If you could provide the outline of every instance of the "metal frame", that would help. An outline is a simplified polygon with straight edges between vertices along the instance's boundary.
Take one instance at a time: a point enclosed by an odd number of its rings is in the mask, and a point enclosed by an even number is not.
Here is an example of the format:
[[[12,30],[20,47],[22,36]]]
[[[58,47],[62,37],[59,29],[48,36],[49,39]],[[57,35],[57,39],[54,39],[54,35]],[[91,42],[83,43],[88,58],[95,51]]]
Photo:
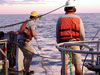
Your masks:
[[[3,69],[4,67],[4,72],[3,70],[4,74],[4,75],[8,75],[8,68],[7,55],[7,51],[8,50],[3,51],[1,48],[0,51],[4,56],[5,57],[3,63],[0,64],[4,64]],[[7,49],[7,40],[0,40],[0,44],[4,44],[4,47]]]
[[[92,56],[91,57],[92,61],[94,61],[94,54],[99,55],[100,53],[99,49],[99,45],[100,41],[96,40],[97,41],[80,41],[68,42],[60,43],[56,45],[56,48],[60,50],[61,50],[61,51],[63,55],[62,56],[62,61],[63,59],[62,64],[62,75],[65,75],[65,67],[66,69],[65,64],[65,51],[73,52],[87,54],[91,54]],[[61,47],[62,45],[67,46],[73,46],[74,45],[83,46],[87,48],[88,48],[89,51],[88,51],[84,50],[86,51],[80,50],[75,50],[68,48],[63,48]],[[93,48],[89,47],[91,46],[85,45],[87,43],[93,43],[97,44],[97,51],[93,51]],[[92,62],[92,63],[93,63],[94,62]]]

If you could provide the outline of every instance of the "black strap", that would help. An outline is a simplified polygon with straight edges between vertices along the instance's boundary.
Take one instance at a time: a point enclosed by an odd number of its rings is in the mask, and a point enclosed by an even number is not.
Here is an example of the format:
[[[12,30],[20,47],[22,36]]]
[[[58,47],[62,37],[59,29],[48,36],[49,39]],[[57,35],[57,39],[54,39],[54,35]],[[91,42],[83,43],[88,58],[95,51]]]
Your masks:
[[[71,29],[61,29],[58,31],[69,31]],[[72,30],[72,31],[79,32],[79,30],[73,29]]]
[[[60,38],[67,37],[72,37],[70,35],[67,35],[63,36],[59,36]],[[73,38],[79,38],[79,36],[76,36],[72,35]]]

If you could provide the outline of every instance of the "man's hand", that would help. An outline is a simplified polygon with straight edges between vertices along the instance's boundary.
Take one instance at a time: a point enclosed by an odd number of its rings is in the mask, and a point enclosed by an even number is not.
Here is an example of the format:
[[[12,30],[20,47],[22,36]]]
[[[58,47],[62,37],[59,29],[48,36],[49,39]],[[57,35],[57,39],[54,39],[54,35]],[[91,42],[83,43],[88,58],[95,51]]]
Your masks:
[[[84,48],[84,46],[80,46],[80,50]]]

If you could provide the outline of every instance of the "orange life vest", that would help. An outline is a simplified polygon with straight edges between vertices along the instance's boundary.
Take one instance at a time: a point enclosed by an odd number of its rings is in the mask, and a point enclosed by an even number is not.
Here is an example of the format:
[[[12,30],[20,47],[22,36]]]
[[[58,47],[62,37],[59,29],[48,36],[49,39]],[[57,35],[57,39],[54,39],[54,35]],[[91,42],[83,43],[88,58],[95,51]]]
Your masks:
[[[31,40],[32,40],[31,28],[27,28],[26,26],[27,22],[28,21],[24,22],[19,31],[19,33],[25,33],[28,39]],[[26,30],[28,31],[25,31]]]
[[[79,26],[80,22],[80,19],[76,17],[62,17],[60,20],[59,33],[58,34],[59,38],[58,36],[59,42],[65,42],[71,39],[81,40],[80,39],[80,30]]]

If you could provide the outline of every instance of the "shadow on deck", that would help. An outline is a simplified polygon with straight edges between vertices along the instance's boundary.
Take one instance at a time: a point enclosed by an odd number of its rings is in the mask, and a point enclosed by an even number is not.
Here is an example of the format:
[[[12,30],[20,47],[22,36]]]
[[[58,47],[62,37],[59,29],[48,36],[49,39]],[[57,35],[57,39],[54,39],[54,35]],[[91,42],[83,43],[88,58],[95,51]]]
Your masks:
[[[23,71],[21,71],[19,72],[12,69],[9,69],[8,75],[24,75]],[[1,73],[0,71],[0,75],[4,75],[3,70]]]

